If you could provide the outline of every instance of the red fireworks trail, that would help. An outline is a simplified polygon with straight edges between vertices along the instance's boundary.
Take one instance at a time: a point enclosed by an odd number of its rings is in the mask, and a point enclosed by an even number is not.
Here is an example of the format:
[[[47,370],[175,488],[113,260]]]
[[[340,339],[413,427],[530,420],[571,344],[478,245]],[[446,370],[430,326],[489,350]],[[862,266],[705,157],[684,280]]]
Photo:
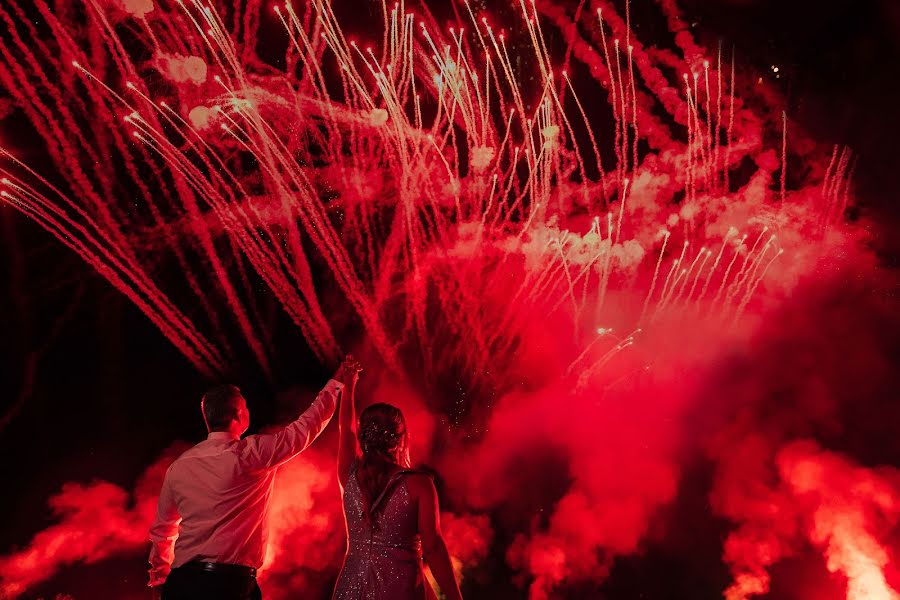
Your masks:
[[[578,582],[603,580],[614,556],[637,552],[653,515],[674,497],[686,432],[680,420],[696,401],[690,377],[702,379],[723,349],[752,339],[797,287],[825,268],[854,259],[859,232],[844,222],[854,161],[848,149],[823,150],[792,125],[763,86],[739,94],[734,59],[698,46],[673,1],[657,1],[671,31],[670,50],[638,38],[629,12],[599,0],[575,17],[549,0],[518,0],[509,32],[465,2],[455,6],[459,20],[447,26],[424,6],[384,5],[382,39],[363,42],[348,37],[329,1],[267,5],[257,0],[217,7],[194,0],[86,0],[82,3],[36,1],[27,11],[14,1],[3,4],[0,80],[45,143],[57,177],[19,161],[15,146],[2,148],[2,198],[74,250],[140,309],[202,373],[221,374],[245,346],[267,375],[273,371],[273,330],[257,305],[261,295],[272,296],[323,363],[340,356],[347,310],[365,333],[361,344],[388,367],[382,386],[437,386],[443,373],[459,374],[469,413],[488,423],[477,437],[435,428],[435,419],[411,391],[400,394],[422,415],[420,456],[442,465],[461,517],[447,517],[460,568],[475,567],[487,555],[497,510],[536,508],[509,498],[522,447],[549,445],[564,458],[572,481],[556,498],[541,501],[548,518],[500,525],[514,541],[501,551],[535,598],[546,598]],[[896,525],[897,477],[880,477],[872,497],[839,498],[821,515],[831,491],[819,468],[864,483],[875,475],[807,446],[787,446],[759,457],[779,469],[785,490],[773,490],[772,500],[815,519],[807,542],[828,556],[828,568],[846,575],[848,600],[897,598],[882,574],[891,553],[869,514]],[[313,454],[282,475],[268,578],[280,593],[325,587],[331,562],[292,564],[289,549],[319,539],[325,559],[340,553],[340,528],[327,459]],[[54,539],[84,526],[79,514],[61,510],[63,524],[36,537],[33,549],[5,558],[1,588],[10,596],[46,578],[61,564],[96,559],[140,542],[139,534],[105,530],[120,546],[83,550],[37,569],[29,552],[51,557]],[[729,599],[766,592],[769,561],[751,559],[753,540],[725,548],[736,577]],[[284,56],[260,58],[260,31],[279,24]],[[716,510],[739,523],[753,522],[761,516],[723,501]],[[562,71],[547,26],[562,33],[567,49]],[[558,416],[560,402],[579,412],[578,424]],[[502,399],[492,407],[479,400],[487,389]],[[179,277],[163,276],[163,263],[175,261]],[[603,108],[592,99],[600,90],[609,100]]]

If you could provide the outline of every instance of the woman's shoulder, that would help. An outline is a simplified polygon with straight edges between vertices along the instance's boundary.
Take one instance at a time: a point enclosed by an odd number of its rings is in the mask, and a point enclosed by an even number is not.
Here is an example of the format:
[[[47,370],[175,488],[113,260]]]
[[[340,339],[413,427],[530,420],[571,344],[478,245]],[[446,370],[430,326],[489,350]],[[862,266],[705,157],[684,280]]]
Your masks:
[[[433,494],[434,486],[432,474],[424,470],[406,470],[402,472],[409,491],[413,496],[428,495]]]
[[[339,464],[338,474],[339,482],[344,489],[350,480],[351,479],[355,479],[359,466],[358,459],[354,459],[350,464],[345,466],[342,471]]]

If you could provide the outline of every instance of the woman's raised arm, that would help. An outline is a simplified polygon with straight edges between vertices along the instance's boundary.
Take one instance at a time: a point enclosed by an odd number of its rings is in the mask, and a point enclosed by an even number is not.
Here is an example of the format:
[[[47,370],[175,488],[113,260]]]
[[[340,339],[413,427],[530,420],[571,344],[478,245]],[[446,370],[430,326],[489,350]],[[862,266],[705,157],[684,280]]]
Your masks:
[[[357,455],[357,442],[355,404],[355,389],[361,369],[360,365],[349,354],[343,362],[339,371],[346,387],[339,408],[339,436],[338,459],[338,475],[341,488],[345,487],[350,472],[350,468]]]

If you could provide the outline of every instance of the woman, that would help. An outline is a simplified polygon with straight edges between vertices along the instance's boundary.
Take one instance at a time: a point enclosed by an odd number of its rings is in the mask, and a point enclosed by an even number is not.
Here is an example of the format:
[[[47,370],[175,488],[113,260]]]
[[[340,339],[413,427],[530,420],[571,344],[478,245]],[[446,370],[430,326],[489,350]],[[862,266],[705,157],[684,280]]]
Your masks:
[[[461,594],[453,573],[451,562],[440,528],[437,494],[430,476],[409,468],[408,436],[402,411],[388,404],[380,403],[367,407],[360,416],[357,431],[354,405],[355,387],[360,369],[358,363],[352,363],[339,415],[340,430],[338,467],[348,538],[347,555],[333,595],[333,600],[424,600],[435,596],[424,576],[423,557],[447,600],[461,600]]]

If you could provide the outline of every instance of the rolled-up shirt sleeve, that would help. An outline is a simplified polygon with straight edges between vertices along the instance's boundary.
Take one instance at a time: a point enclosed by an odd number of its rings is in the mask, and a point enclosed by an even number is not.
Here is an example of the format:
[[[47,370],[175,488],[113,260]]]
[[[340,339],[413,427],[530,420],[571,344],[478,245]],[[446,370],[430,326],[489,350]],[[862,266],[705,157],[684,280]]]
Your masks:
[[[249,436],[242,441],[243,447],[240,452],[240,459],[242,467],[248,470],[261,470],[276,467],[286,462],[307,448],[324,429],[334,413],[339,395],[344,386],[336,380],[330,380],[323,389],[309,408],[296,420],[274,434],[269,434]]]
[[[167,473],[162,486],[158,502],[157,515],[155,520],[149,531],[149,538],[152,545],[149,558],[150,567],[149,574],[149,586],[156,586],[164,583],[169,573],[174,556],[174,547],[178,534],[179,525],[181,521],[170,483],[170,469]]]

